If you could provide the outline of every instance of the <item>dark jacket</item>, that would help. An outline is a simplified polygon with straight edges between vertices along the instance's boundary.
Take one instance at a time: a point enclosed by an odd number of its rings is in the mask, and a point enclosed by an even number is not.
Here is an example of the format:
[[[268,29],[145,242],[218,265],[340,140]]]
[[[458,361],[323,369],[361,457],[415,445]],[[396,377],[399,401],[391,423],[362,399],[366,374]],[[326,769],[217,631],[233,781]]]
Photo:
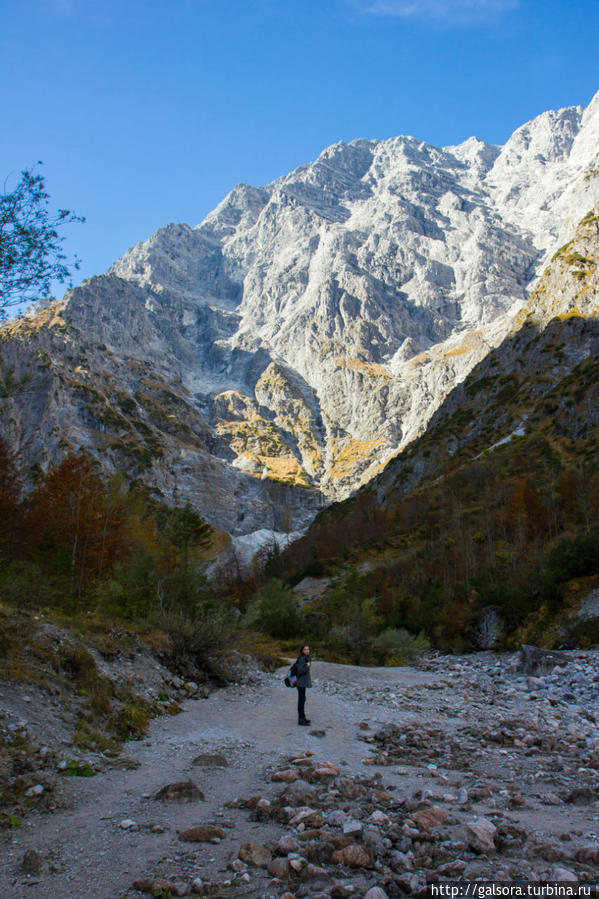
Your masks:
[[[311,687],[310,669],[308,666],[308,660],[302,653],[299,657],[296,663],[296,671],[298,680],[297,682],[297,686],[302,687]]]

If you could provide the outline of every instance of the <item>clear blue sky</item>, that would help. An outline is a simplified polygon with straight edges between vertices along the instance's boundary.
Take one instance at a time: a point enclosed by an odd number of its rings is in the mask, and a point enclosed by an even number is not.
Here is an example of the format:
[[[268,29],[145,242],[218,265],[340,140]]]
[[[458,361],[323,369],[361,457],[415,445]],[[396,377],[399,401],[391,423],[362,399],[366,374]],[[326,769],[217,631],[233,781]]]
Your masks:
[[[316,157],[324,147],[336,141],[410,134],[440,146],[459,142],[471,136],[502,144],[516,127],[546,109],[588,103],[599,88],[599,0],[0,0],[0,176],[16,173],[39,160],[53,201],[88,217],[85,225],[68,226],[65,249],[83,260],[75,281],[106,270],[126,249],[171,220],[198,224],[238,181],[262,185]]]

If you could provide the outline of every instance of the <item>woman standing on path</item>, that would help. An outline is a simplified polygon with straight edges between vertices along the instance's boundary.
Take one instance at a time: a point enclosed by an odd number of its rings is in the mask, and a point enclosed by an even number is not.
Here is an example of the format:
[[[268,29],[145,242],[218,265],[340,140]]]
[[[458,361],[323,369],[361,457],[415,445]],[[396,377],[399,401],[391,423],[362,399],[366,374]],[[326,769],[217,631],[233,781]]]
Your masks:
[[[310,720],[305,717],[305,710],[306,688],[312,687],[310,672],[311,661],[310,656],[310,646],[304,645],[301,650],[300,654],[296,663],[296,667],[298,698],[298,725],[305,726],[311,724]]]

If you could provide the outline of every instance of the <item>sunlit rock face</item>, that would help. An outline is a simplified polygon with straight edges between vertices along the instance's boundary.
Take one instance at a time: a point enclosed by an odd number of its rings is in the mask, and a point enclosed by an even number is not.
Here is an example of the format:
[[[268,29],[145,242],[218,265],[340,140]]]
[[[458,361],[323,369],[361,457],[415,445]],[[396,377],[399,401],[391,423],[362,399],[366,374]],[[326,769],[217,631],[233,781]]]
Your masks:
[[[599,196],[599,94],[585,111],[577,107],[544,114],[517,130],[503,148],[471,138],[458,146],[439,149],[410,137],[334,144],[315,161],[261,189],[239,184],[198,227],[170,224],[130,250],[106,275],[91,279],[61,302],[2,328],[1,358],[21,386],[4,401],[3,422],[26,467],[47,465],[69,449],[88,448],[109,468],[124,468],[171,501],[192,500],[210,520],[237,534],[269,526],[281,531],[303,526],[327,499],[343,497],[380,470],[386,460],[423,431],[445,397],[507,332],[551,255]]]

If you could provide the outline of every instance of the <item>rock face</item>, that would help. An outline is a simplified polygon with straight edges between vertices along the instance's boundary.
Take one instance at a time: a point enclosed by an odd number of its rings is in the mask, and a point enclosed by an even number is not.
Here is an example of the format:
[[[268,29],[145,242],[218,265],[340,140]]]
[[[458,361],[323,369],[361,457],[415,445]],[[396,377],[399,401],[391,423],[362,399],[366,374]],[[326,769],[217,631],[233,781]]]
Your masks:
[[[170,224],[130,250],[106,275],[91,279],[59,302],[1,328],[0,355],[4,372],[11,370],[10,390],[3,389],[3,428],[26,466],[50,464],[71,448],[91,450],[108,468],[123,467],[171,501],[190,499],[211,522],[241,534],[263,526],[283,530],[304,525],[327,498],[341,498],[376,473],[383,463],[422,431],[447,394],[507,334],[547,258],[599,198],[599,94],[588,107],[548,112],[517,130],[502,149],[471,138],[458,146],[439,149],[410,137],[335,144],[313,162],[261,189],[239,184],[199,227]]]

